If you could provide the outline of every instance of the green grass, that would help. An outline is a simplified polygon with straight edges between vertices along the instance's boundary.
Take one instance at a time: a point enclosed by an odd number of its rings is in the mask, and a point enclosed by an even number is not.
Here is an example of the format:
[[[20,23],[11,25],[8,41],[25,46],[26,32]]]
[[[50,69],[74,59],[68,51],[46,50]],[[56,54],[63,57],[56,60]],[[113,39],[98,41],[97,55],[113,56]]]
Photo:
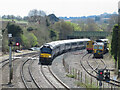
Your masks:
[[[91,90],[92,87],[92,90],[99,90],[99,89],[96,85],[92,84],[92,85],[88,83],[82,83],[78,81],[79,82],[75,82],[76,85],[82,87],[84,87],[88,90],[90,89]]]
[[[71,78],[75,78],[75,75],[70,74],[66,74],[66,76]]]
[[[76,85],[82,87],[88,87],[83,83],[79,82],[75,82]]]
[[[19,21],[15,19],[13,20],[17,23],[24,23],[28,24],[28,22],[23,20]],[[0,22],[1,20],[4,21],[12,21],[12,19],[1,19],[0,17]]]

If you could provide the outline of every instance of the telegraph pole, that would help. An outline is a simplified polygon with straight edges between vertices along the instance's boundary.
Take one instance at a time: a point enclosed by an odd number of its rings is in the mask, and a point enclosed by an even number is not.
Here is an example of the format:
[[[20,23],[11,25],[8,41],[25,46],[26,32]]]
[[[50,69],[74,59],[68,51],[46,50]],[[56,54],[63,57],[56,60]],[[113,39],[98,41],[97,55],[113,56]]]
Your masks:
[[[118,3],[118,34],[120,31],[120,0]],[[120,78],[120,56],[118,54],[118,78]]]
[[[8,84],[12,84],[11,81],[13,77],[12,62],[12,34],[8,34],[9,40],[9,80]]]

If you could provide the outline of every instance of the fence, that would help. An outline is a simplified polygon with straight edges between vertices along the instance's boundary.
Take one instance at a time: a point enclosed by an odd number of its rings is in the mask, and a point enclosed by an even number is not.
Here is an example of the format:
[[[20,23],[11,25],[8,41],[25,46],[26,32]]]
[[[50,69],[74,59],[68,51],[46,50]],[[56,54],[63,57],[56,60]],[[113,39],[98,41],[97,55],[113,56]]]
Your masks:
[[[63,64],[64,68],[67,73],[67,77],[68,76],[75,79],[77,83],[76,82],[77,86],[83,86],[87,88],[99,88],[99,81],[95,78],[91,76],[86,72],[84,70],[84,73],[82,69],[80,70],[77,68],[75,68],[69,65],[68,63],[68,59],[67,58],[71,55],[67,55],[71,53],[65,53],[63,57]],[[112,90],[114,89],[114,90],[118,88],[120,89],[120,88],[114,85],[110,85],[109,83],[103,82],[102,83],[102,87],[100,88],[108,88]]]

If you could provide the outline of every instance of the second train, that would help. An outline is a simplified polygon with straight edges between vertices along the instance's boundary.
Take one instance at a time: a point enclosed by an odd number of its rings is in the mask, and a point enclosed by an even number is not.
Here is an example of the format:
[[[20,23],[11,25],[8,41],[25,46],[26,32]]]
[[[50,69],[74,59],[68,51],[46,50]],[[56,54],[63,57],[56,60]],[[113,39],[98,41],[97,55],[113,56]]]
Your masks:
[[[108,39],[99,39],[95,41],[88,41],[87,44],[86,49],[88,52],[89,53],[93,53],[93,58],[103,58],[103,55],[108,52],[108,48],[107,47],[108,43]]]

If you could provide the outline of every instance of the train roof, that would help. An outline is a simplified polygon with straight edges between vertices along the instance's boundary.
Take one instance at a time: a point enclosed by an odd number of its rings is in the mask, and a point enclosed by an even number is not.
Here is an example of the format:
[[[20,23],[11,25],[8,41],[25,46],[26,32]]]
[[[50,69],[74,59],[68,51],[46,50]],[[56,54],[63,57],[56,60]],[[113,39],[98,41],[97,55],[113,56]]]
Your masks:
[[[47,43],[46,43],[42,46],[50,46],[51,48],[51,49],[56,47],[62,44],[72,43],[76,42],[89,41],[91,40],[86,38],[84,39],[75,39],[63,40],[54,41]]]
[[[102,42],[95,42],[94,45],[102,45],[103,47],[104,43]]]
[[[99,39],[103,41],[103,42],[108,41],[108,39]]]

